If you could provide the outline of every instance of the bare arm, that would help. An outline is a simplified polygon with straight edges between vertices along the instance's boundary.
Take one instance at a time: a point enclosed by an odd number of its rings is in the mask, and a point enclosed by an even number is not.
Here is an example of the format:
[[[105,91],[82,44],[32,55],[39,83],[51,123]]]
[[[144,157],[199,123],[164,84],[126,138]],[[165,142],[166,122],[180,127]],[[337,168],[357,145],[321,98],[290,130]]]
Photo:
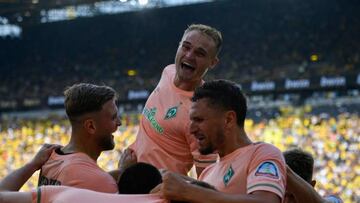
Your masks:
[[[270,203],[280,203],[281,199],[275,194],[270,192],[262,191],[256,191],[251,194],[241,195],[228,194],[221,192],[201,187],[190,183],[186,181],[182,178],[175,174],[169,172],[163,176],[163,182],[160,188],[160,194],[167,199],[171,200],[186,201],[200,203],[215,203],[219,202],[226,203],[261,203],[265,202]]]
[[[31,203],[32,201],[31,193],[29,192],[9,192],[5,191],[7,192],[0,192],[0,203]]]
[[[298,202],[307,202],[318,203],[322,203],[326,202],[315,190],[313,187],[299,176],[287,166],[287,189],[286,187],[287,192],[292,194],[297,201]]]
[[[42,165],[47,161],[50,156],[52,151],[56,148],[61,147],[57,145],[44,144],[32,160],[24,166],[14,171],[7,176],[2,180],[0,182],[0,191],[18,191],[28,179],[32,176],[34,172],[41,168]]]

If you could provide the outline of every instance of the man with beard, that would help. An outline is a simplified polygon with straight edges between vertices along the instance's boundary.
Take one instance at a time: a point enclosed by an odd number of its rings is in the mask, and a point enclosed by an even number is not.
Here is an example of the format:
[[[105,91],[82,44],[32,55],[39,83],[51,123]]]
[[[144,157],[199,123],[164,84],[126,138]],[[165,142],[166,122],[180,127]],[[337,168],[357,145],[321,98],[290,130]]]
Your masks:
[[[174,173],[168,172],[164,174],[162,185],[158,186],[161,195],[167,199],[183,201],[209,203],[214,202],[230,203],[234,202],[241,203],[261,203],[265,202],[272,203],[280,203],[284,199],[286,180],[286,169],[284,159],[280,150],[270,144],[262,143],[254,143],[248,137],[244,129],[244,124],[247,108],[246,99],[239,87],[234,83],[222,80],[208,82],[196,89],[192,98],[193,102],[190,111],[190,131],[196,139],[199,145],[199,151],[203,154],[213,153],[216,150],[219,154],[220,160],[204,169],[198,180],[204,181],[214,186],[218,191],[201,188],[190,184],[186,179]]]
[[[115,193],[118,191],[115,179],[108,173],[102,170],[97,164],[97,159],[102,151],[114,149],[114,142],[112,133],[116,131],[121,124],[118,114],[118,110],[115,103],[116,97],[116,93],[112,88],[105,86],[99,86],[91,84],[82,84],[74,85],[65,90],[65,109],[71,124],[72,129],[70,141],[66,146],[53,151],[48,161],[42,166],[39,181],[39,186],[44,185],[62,185],[94,190],[100,192]]]
[[[199,86],[204,82],[202,79],[208,70],[214,68],[219,61],[218,56],[222,43],[222,37],[219,31],[209,26],[200,24],[193,24],[186,29],[179,44],[175,58],[175,64],[168,65],[163,71],[159,83],[146,102],[140,122],[139,129],[135,142],[130,147],[135,151],[138,161],[150,163],[161,169],[165,169],[186,175],[195,164],[198,176],[204,167],[216,161],[217,155],[201,156],[198,151],[198,147],[196,141],[189,132],[189,110],[191,103],[190,99],[193,94],[194,89]]]

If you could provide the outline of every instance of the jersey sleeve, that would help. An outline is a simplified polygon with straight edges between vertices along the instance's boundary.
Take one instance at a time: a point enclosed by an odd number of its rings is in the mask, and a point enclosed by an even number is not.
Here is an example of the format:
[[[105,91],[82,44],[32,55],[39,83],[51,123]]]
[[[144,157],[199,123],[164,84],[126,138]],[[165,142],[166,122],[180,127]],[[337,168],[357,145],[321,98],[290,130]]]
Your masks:
[[[286,168],[284,159],[280,150],[271,145],[264,144],[256,150],[254,154],[248,170],[249,171],[247,179],[247,192],[248,194],[252,193],[256,191],[266,191],[277,194],[282,200],[284,198],[286,182]]]
[[[69,186],[86,189],[102,192],[113,193],[118,193],[117,188],[116,181],[108,174],[104,171],[95,168],[89,164],[85,162],[75,162],[70,165],[66,166],[61,172],[65,182],[68,183],[65,185]]]
[[[63,191],[64,191],[69,187],[63,186],[41,186],[31,191],[32,195],[32,203],[45,203],[52,202],[56,197],[59,194]]]
[[[41,190],[39,186],[38,188],[31,190],[31,202],[34,203],[40,203],[41,199]]]
[[[324,197],[324,200],[328,203],[343,203],[342,199],[337,196],[333,195],[331,195]]]

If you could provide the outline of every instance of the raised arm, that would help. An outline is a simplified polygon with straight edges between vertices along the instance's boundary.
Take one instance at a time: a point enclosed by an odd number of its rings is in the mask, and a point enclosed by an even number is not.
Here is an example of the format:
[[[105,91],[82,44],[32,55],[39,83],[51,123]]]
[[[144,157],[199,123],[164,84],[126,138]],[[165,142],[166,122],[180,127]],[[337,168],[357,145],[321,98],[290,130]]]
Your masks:
[[[60,147],[59,145],[44,144],[40,149],[38,152],[31,161],[22,167],[14,171],[8,175],[2,180],[0,182],[0,191],[18,191],[24,184],[33,174],[33,173],[41,168],[43,164],[47,161],[51,154],[53,150]]]
[[[137,158],[135,153],[133,149],[128,148],[124,150],[124,151],[121,155],[118,165],[118,169],[110,171],[109,174],[117,181],[118,181],[121,175],[126,168],[136,163],[137,163]]]

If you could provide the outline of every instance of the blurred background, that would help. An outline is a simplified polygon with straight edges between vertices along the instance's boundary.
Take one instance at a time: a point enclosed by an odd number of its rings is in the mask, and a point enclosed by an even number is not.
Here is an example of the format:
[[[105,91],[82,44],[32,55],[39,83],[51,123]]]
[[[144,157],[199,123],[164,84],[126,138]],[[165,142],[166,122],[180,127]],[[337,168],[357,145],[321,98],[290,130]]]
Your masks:
[[[209,24],[223,33],[224,42],[219,65],[207,75],[206,80],[225,78],[237,82],[247,94],[249,102],[248,118],[246,122],[246,129],[252,140],[269,142],[284,150],[294,147],[300,147],[314,154],[316,188],[322,195],[337,194],[346,202],[360,202],[360,166],[359,162],[360,136],[360,11],[360,1],[350,0],[159,0],[0,0],[0,178],[29,161],[43,142],[66,144],[70,134],[70,127],[63,108],[63,90],[74,83],[85,82],[109,85],[121,95],[118,104],[123,124],[116,133],[116,150],[103,153],[98,162],[106,171],[117,167],[120,152],[135,140],[140,116],[146,99],[158,82],[163,68],[174,61],[177,46],[186,27],[193,23]],[[26,190],[36,187],[38,173],[22,189]]]

